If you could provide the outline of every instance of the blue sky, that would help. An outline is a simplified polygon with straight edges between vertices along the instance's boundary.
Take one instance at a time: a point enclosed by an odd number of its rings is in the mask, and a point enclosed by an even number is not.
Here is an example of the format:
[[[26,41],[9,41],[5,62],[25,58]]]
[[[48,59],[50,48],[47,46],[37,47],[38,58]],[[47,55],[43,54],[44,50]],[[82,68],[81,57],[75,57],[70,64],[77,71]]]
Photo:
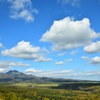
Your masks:
[[[81,79],[96,80],[100,80],[99,75],[100,77],[100,27],[99,29],[100,23],[100,0],[44,0],[0,0],[0,56],[0,73],[5,72],[9,70],[18,70],[25,73],[30,74],[36,75],[36,76],[59,77],[64,78]]]

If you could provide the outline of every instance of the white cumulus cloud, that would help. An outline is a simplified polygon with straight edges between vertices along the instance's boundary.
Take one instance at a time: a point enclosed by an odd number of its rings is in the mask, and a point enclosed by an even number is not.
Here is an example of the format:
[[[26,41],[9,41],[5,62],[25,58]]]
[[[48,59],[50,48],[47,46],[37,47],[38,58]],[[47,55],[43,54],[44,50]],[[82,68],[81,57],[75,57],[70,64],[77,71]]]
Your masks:
[[[3,73],[8,71],[10,69],[6,68],[0,68],[0,73]]]
[[[89,60],[90,58],[87,56],[81,56],[81,59],[85,60]]]
[[[91,30],[90,23],[90,22],[88,18],[85,18],[81,20],[75,20],[70,17],[67,17],[61,20],[55,21],[54,22],[52,26],[51,26],[50,30],[46,31],[43,35],[40,41],[47,42],[49,42],[53,44],[53,50],[57,51],[60,50],[65,50],[75,48],[86,45],[92,41],[92,39],[94,39],[98,37],[98,35],[92,28]]]
[[[39,53],[40,47],[34,47],[28,42],[22,41],[20,42],[14,47],[10,49],[5,49],[7,50],[2,51],[2,54],[5,56],[10,56],[18,58],[29,59],[31,59],[37,57],[37,53],[38,51]]]
[[[28,74],[32,74],[38,76],[45,77],[43,76],[50,77],[63,77],[68,75],[74,71],[70,70],[41,70],[32,68],[30,69],[25,70],[25,73]]]
[[[38,57],[36,60],[35,58],[35,62],[47,62],[53,60],[50,58],[46,58],[42,56]]]
[[[13,67],[23,67],[21,66],[26,67],[30,65],[28,64],[27,64],[20,62],[7,61],[0,61],[0,68],[4,68]]]
[[[100,57],[98,56],[95,57],[91,59],[91,63],[96,64],[100,64]]]
[[[98,42],[94,42],[89,45],[85,47],[84,46],[84,51],[88,53],[99,53],[100,51],[100,41],[96,41]]]
[[[10,9],[11,13],[10,17],[14,19],[19,19],[19,18],[23,19],[28,22],[30,22],[34,21],[34,14],[38,13],[38,10],[32,7],[32,1],[30,0],[8,0],[8,1],[10,4]]]
[[[30,74],[34,73],[38,73],[42,72],[42,70],[34,69],[35,68],[32,68],[25,70],[25,73]]]
[[[56,64],[59,65],[63,65],[65,63],[62,61],[57,61]]]
[[[52,60],[50,58],[46,58],[43,56],[41,56],[43,55],[39,53],[42,51],[40,47],[37,47],[30,44],[30,42],[20,41],[22,42],[20,42],[15,46],[13,48],[4,50],[0,53],[3,53],[1,54],[5,56],[9,56],[17,58],[25,59],[32,60],[39,62],[46,62]]]
[[[100,64],[100,57],[98,56],[92,57],[94,58],[90,58],[87,56],[81,56],[81,59],[85,60],[90,64]]]
[[[63,61],[58,61],[54,64],[58,65],[62,65],[66,63],[71,62],[74,60],[70,58],[71,59],[66,59]]]

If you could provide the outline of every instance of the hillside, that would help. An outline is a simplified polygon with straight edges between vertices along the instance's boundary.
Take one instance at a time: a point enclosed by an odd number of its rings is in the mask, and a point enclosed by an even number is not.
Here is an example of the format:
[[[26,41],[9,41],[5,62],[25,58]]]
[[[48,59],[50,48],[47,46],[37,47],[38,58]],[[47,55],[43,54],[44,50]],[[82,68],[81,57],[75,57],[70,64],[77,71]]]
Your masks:
[[[14,82],[19,82],[17,83],[22,82],[26,82],[41,83],[51,83],[49,82],[58,83],[64,83],[69,82],[67,83],[74,82],[96,82],[94,81],[80,80],[66,79],[61,78],[57,78],[43,77],[39,77],[32,75],[28,75],[24,73],[20,72],[16,70],[11,70],[5,73],[1,73],[0,76],[0,83],[9,82],[7,83],[11,82],[9,83]]]
[[[0,74],[0,99],[3,100],[37,100],[99,100],[100,96],[99,94],[100,92],[100,82],[98,81],[75,80],[69,79],[54,78],[44,77],[39,77],[32,75],[28,75],[24,73],[20,72],[16,70],[11,70],[6,73],[4,73]]]

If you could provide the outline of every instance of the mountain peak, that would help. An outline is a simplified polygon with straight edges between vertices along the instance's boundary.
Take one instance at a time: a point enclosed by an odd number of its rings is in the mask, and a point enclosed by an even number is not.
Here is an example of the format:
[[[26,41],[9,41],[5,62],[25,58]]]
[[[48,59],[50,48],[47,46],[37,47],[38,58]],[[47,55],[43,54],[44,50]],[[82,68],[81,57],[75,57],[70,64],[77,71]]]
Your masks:
[[[6,73],[7,74],[18,73],[22,73],[16,70],[11,70]]]

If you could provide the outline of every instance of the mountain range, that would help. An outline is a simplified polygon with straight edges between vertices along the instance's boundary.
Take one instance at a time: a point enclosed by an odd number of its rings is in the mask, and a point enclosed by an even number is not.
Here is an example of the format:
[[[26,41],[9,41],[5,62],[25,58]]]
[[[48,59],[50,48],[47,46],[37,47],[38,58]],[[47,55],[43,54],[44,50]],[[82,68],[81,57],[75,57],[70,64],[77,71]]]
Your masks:
[[[57,78],[43,77],[38,77],[33,75],[29,75],[18,71],[16,70],[11,70],[5,73],[1,73],[0,76],[0,83],[4,83],[7,82],[5,83],[14,82],[27,82],[40,83],[44,83],[57,82],[89,82],[91,81],[83,80],[77,80],[69,79]]]

